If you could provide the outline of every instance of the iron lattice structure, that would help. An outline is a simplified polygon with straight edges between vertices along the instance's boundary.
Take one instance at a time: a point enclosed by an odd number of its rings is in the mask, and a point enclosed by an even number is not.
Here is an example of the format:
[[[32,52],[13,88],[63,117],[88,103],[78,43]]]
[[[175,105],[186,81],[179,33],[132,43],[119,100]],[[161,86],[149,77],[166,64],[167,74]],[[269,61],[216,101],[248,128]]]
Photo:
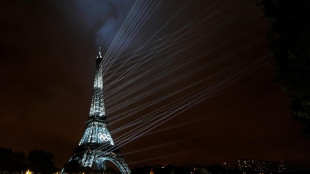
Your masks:
[[[96,59],[96,70],[92,100],[90,109],[89,118],[86,123],[86,127],[83,135],[78,145],[74,150],[73,155],[70,159],[65,165],[61,173],[68,173],[85,172],[89,171],[94,172],[104,172],[106,169],[106,163],[109,161],[113,163],[119,169],[122,174],[128,174],[131,172],[128,166],[121,155],[118,147],[114,143],[112,138],[108,127],[108,123],[106,119],[103,95],[103,86],[102,71],[99,65],[103,59],[102,57],[100,47],[99,49],[99,53]]]

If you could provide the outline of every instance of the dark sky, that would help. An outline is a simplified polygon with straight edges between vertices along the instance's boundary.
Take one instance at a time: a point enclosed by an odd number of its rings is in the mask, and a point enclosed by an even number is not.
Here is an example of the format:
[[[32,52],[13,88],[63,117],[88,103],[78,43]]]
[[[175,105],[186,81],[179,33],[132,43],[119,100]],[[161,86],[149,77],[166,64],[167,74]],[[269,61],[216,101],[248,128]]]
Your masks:
[[[128,90],[131,98],[149,90],[154,89],[187,73],[193,72],[203,65],[210,66],[147,98],[141,99],[128,107],[135,108],[149,101],[153,101],[209,77],[210,79],[162,102],[148,106],[145,110],[111,126],[112,131],[142,117],[147,114],[189,94],[196,95],[195,90],[210,89],[210,93],[202,93],[203,101],[159,126],[152,129],[153,133],[139,138],[121,147],[125,159],[132,167],[136,166],[162,164],[162,165],[207,164],[241,158],[299,161],[304,164],[310,161],[310,137],[302,132],[303,124],[292,120],[288,113],[289,102],[275,81],[274,66],[267,56],[268,44],[265,40],[268,25],[255,1],[240,0],[234,1],[225,0],[215,2],[194,0],[186,6],[186,1],[173,0],[168,2],[162,2],[124,50],[124,54],[139,48],[157,31],[182,8],[185,7],[167,26],[150,40],[156,43],[148,47],[153,47],[165,41],[167,35],[174,39],[184,36],[169,47],[149,62],[138,67],[136,71],[105,92],[114,91],[112,95],[107,95],[106,102],[107,118],[113,118],[128,108],[123,107],[109,115],[109,109],[118,104],[126,103],[130,98],[119,101],[112,97],[123,91],[117,88],[153,67],[157,68],[128,86],[124,90],[144,84],[148,80],[160,77],[158,81],[136,93]],[[32,149],[41,149],[54,153],[57,167],[61,168],[69,158],[82,135],[89,111],[95,67],[95,62],[98,46],[102,46],[105,53],[134,2],[125,0],[111,1],[100,0],[86,1],[79,0],[57,1],[38,1],[7,0],[1,2],[0,13],[1,30],[0,49],[0,78],[1,82],[0,91],[0,146],[26,152]],[[118,68],[122,70],[132,68],[131,62],[147,59],[142,56],[137,56],[127,61],[121,68],[117,63],[107,72],[111,74]],[[198,28],[190,27],[186,28],[179,33],[177,31],[192,21],[196,22]],[[181,68],[166,76],[159,76],[176,67]],[[180,54],[170,57],[170,53],[175,53],[182,48],[186,50]],[[131,154],[127,153],[150,147],[154,148]],[[124,56],[115,62],[125,62],[128,57]],[[112,135],[114,139],[121,136],[124,131]],[[107,83],[112,83],[118,76],[112,76]],[[214,66],[209,63],[220,60],[222,61]],[[221,86],[213,86],[219,82],[223,82]],[[147,48],[139,50],[148,52]],[[194,60],[189,64],[185,63]]]

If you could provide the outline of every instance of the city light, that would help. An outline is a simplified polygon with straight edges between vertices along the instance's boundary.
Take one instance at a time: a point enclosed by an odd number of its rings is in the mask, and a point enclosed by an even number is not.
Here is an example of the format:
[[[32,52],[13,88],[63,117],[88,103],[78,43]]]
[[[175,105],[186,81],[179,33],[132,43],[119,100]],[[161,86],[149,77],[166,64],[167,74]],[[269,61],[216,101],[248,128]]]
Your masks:
[[[29,170],[28,171],[27,169],[26,174],[32,174],[34,173]]]

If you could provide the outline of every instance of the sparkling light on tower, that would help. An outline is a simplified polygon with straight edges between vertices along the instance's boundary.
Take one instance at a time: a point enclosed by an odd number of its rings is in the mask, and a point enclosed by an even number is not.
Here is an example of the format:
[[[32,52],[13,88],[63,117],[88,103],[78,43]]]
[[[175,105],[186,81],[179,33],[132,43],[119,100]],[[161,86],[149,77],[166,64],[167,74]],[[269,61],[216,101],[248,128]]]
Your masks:
[[[117,146],[115,146],[109,130],[108,125],[105,114],[105,110],[103,96],[103,88],[102,69],[100,68],[100,64],[103,59],[101,53],[101,49],[99,46],[99,51],[98,55],[96,59],[96,70],[92,100],[90,109],[89,118],[86,124],[85,131],[80,141],[78,146],[74,150],[74,154],[70,159],[65,165],[61,173],[81,172],[85,170],[102,171],[106,170],[106,162],[109,161],[116,165],[118,167],[122,174],[127,174],[131,172],[128,166],[121,155]]]

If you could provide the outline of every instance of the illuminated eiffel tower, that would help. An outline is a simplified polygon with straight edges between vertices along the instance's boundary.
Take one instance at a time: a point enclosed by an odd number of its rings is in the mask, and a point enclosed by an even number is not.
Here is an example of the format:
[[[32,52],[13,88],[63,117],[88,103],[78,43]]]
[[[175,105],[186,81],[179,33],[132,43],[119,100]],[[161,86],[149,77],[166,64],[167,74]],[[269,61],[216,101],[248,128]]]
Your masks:
[[[89,118],[86,123],[86,127],[83,135],[80,141],[78,146],[74,150],[73,155],[70,159],[65,165],[61,173],[69,173],[88,172],[92,172],[103,173],[106,169],[106,163],[109,161],[113,163],[119,169],[122,174],[127,174],[131,172],[128,166],[125,162],[119,151],[119,149],[114,143],[109,130],[108,125],[105,114],[105,110],[103,96],[103,88],[102,71],[99,65],[102,60],[101,49],[99,46],[99,51],[98,55],[96,59],[96,70],[92,100],[90,109]]]

